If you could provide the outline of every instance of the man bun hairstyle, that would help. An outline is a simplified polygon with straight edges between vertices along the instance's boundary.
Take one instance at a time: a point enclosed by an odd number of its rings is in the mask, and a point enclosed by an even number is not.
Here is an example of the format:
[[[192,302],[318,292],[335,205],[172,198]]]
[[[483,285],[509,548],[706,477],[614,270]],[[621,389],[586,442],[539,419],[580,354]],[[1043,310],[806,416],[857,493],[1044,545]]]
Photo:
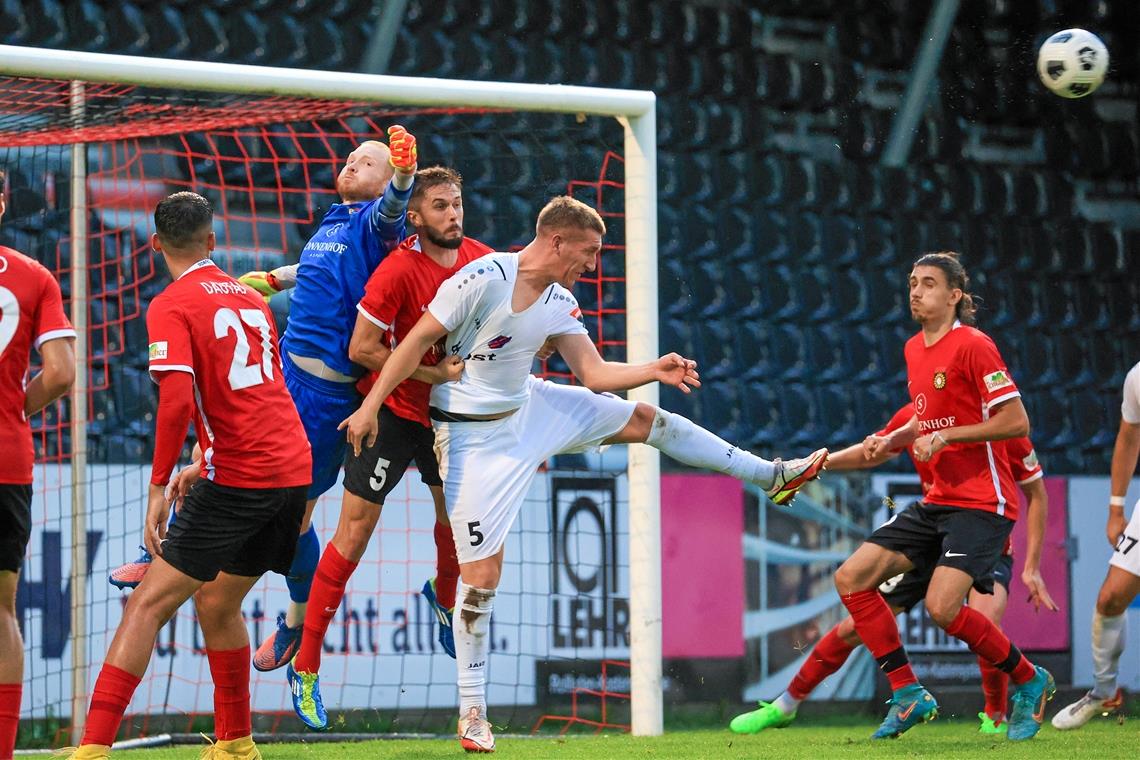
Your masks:
[[[977,301],[981,299],[968,292],[970,280],[965,268],[960,261],[960,253],[952,251],[940,251],[922,254],[914,263],[912,269],[921,266],[932,266],[941,269],[945,274],[950,289],[961,289],[962,297],[956,305],[956,317],[963,324],[971,326],[976,324]]]
[[[430,189],[443,185],[453,185],[462,190],[462,177],[457,171],[449,167],[441,166],[433,166],[416,171],[414,184],[409,201],[410,206],[417,205]]]
[[[539,214],[537,222],[537,231],[541,233],[564,229],[573,229],[593,231],[603,236],[606,234],[606,226],[601,216],[594,208],[569,196],[557,196],[547,203]]]
[[[177,249],[185,248],[198,244],[204,243],[208,234],[212,229],[213,211],[209,201],[199,194],[185,191],[175,193],[165,198],[157,204],[154,214],[156,232],[164,244]]]

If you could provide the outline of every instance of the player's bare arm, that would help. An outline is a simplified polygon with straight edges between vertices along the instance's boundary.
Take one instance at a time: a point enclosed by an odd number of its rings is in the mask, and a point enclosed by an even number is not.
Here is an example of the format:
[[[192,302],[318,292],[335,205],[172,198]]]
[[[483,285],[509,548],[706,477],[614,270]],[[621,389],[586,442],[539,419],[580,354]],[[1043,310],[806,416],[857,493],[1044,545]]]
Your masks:
[[[1026,513],[1027,531],[1027,543],[1021,578],[1029,592],[1029,601],[1033,603],[1035,610],[1039,610],[1043,606],[1049,610],[1055,611],[1059,609],[1049,594],[1043,578],[1040,573],[1040,564],[1048,512],[1048,499],[1043,477],[1020,485],[1028,500],[1028,505]]]
[[[75,378],[74,338],[57,338],[43,343],[39,348],[42,364],[42,368],[27,385],[24,406],[25,415],[30,416],[40,411],[50,403],[65,394],[71,387]]]
[[[867,440],[874,438],[880,440],[885,440],[886,436],[879,436],[871,435],[866,438],[863,443],[853,444],[837,452],[828,454],[827,468],[832,471],[850,471],[874,468],[885,462],[898,456],[900,449],[891,449],[877,446],[873,454],[867,454]]]
[[[952,443],[969,443],[1004,440],[1028,435],[1030,427],[1028,416],[1021,398],[1013,398],[995,407],[989,419],[976,424],[946,428],[921,437],[914,441],[915,456],[921,461],[928,461],[939,451]]]
[[[429,311],[425,313],[385,362],[378,378],[356,412],[342,422],[337,428],[346,430],[348,440],[358,457],[363,444],[371,447],[375,442],[378,428],[377,416],[384,401],[399,384],[410,377],[420,364],[420,359],[439,339],[447,335],[447,330]]]
[[[1122,419],[1119,428],[1114,448],[1111,466],[1111,495],[1126,495],[1131,478],[1135,472],[1140,454],[1140,424],[1132,424]],[[1110,503],[1106,534],[1110,544],[1115,547],[1128,522],[1124,512],[1124,505]]]
[[[349,347],[349,357],[352,361],[373,371],[380,372],[394,351],[381,342],[385,331],[362,315],[358,315]],[[434,365],[420,364],[413,372],[410,379],[431,384],[458,381],[462,371],[462,360],[452,356],[444,359]]]
[[[699,375],[696,370],[696,362],[674,353],[666,354],[655,361],[640,365],[633,365],[621,362],[610,362],[603,359],[589,336],[581,334],[566,334],[553,338],[555,346],[575,376],[589,389],[598,392],[629,390],[655,381],[675,387],[686,393],[691,392],[689,387],[700,387]]]

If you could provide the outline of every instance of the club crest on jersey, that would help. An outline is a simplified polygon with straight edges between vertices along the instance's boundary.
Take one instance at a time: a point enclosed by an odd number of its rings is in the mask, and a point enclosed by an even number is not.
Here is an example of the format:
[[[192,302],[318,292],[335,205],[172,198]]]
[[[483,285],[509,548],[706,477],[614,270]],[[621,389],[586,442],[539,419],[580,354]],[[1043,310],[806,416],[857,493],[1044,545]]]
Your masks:
[[[501,349],[512,340],[512,336],[500,335],[490,340],[487,344],[488,348],[495,350]]]
[[[150,362],[151,361],[168,359],[168,341],[157,341],[159,342],[150,343],[148,353]]]
[[[937,390],[941,390],[945,388],[947,381],[947,375],[945,369],[937,369],[933,378],[933,387]]]
[[[1008,373],[1004,370],[998,370],[983,377],[984,384],[988,392],[993,392],[1002,388],[1012,386],[1013,382]]]
[[[1039,466],[1039,462],[1035,450],[1032,450],[1023,458],[1022,463],[1026,470],[1034,470]]]

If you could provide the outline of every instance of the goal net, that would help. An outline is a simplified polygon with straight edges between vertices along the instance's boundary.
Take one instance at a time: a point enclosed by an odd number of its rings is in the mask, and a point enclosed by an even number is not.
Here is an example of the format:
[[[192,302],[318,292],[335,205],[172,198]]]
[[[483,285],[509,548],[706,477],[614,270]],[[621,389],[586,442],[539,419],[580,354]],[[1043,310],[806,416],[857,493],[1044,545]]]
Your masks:
[[[0,227],[0,242],[42,261],[58,278],[73,319],[85,318],[86,390],[49,408],[32,421],[37,456],[31,545],[19,583],[18,612],[26,642],[21,747],[66,744],[128,598],[106,582],[109,571],[137,555],[148,481],[156,394],[147,373],[146,309],[170,278],[148,243],[155,203],[170,192],[190,189],[209,198],[215,209],[216,263],[232,275],[292,263],[332,202],[335,174],[355,143],[383,135],[388,124],[401,123],[418,138],[420,166],[447,164],[464,175],[465,233],[503,251],[529,242],[538,210],[551,196],[567,192],[600,210],[609,229],[598,270],[575,287],[591,335],[608,358],[641,357],[630,341],[626,282],[627,129],[611,116],[530,111],[488,97],[486,104],[404,106],[396,100],[205,92],[218,83],[175,87],[142,86],[129,80],[78,85],[69,80],[10,74],[0,80],[0,156],[9,208]],[[623,450],[556,458],[536,481],[509,542],[493,622],[488,694],[496,724],[527,732],[541,714],[560,711],[578,685],[600,676],[604,661],[631,659],[630,481],[657,471]],[[437,643],[436,623],[419,590],[434,573],[433,501],[416,473],[410,470],[385,506],[379,528],[328,631],[321,675],[324,698],[337,731],[443,733],[456,710],[455,665]],[[150,666],[129,708],[119,739],[210,728],[213,696],[208,666],[191,602],[161,631]],[[297,732],[283,672],[252,672],[255,732]],[[282,576],[267,575],[242,607],[254,646],[271,631],[289,599]],[[313,519],[324,546],[337,524],[340,484],[321,499]],[[631,673],[610,664],[607,690],[628,695]],[[609,701],[609,722],[630,724],[629,700]],[[270,300],[282,330],[288,318],[288,292]],[[556,357],[536,371],[567,380],[569,371]],[[85,533],[86,571],[73,534]],[[656,350],[655,312],[647,335]],[[655,271],[643,274],[655,288]]]

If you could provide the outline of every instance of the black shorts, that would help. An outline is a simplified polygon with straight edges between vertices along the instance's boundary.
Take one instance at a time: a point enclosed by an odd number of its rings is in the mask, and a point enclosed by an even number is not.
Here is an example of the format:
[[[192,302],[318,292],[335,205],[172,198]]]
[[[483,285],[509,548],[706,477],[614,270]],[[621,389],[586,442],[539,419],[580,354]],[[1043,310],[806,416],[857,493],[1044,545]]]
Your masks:
[[[31,531],[31,511],[32,485],[0,484],[0,571],[19,572],[22,567]]]
[[[880,584],[879,589],[884,598],[891,607],[908,611],[925,598],[934,569],[932,565],[927,572],[920,573],[916,570],[901,574]],[[990,587],[992,593],[992,583],[997,583],[1008,591],[1012,573],[1013,557],[1003,553],[991,571],[992,582]]]
[[[867,541],[904,555],[914,566],[913,574],[917,577],[925,576],[927,584],[936,566],[952,567],[967,573],[974,581],[974,588],[983,593],[993,593],[993,572],[1015,522],[1005,517],[984,511],[917,502],[893,517],[873,532]]]
[[[219,572],[246,577],[258,577],[269,571],[285,574],[292,563],[305,510],[308,486],[260,489],[222,486],[203,479],[192,487],[169,529],[162,547],[162,558],[179,571],[203,582],[213,581]]]
[[[418,422],[400,417],[383,405],[378,418],[378,434],[373,447],[363,448],[359,457],[349,450],[344,461],[344,489],[372,504],[383,505],[386,497],[400,481],[411,461],[415,461],[423,483],[429,486],[442,486],[434,446],[434,431]]]

